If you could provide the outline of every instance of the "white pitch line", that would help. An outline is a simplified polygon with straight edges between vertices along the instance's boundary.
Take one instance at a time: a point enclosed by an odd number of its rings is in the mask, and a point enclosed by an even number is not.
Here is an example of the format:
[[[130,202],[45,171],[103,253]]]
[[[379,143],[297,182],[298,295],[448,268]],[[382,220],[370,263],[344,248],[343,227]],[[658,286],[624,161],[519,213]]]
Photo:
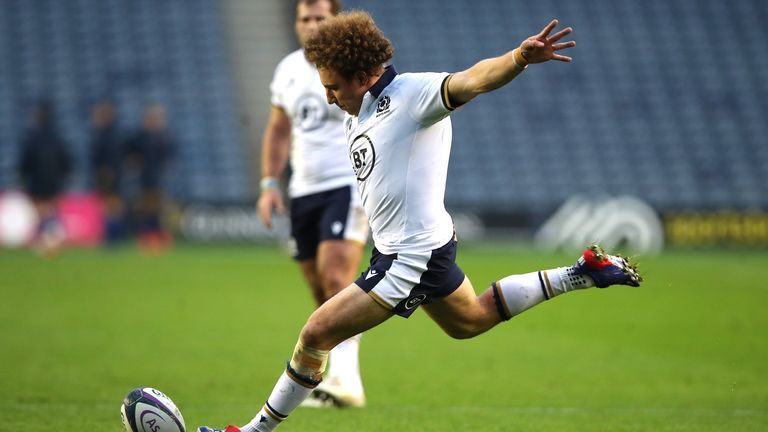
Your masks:
[[[387,404],[369,404],[363,411],[367,410],[376,411],[384,410],[388,411],[397,410],[423,411],[427,409],[446,409],[454,411],[503,411],[507,413],[519,413],[561,415],[565,416],[572,415],[602,413],[626,415],[635,415],[639,414],[661,416],[676,414],[684,414],[698,416],[716,416],[729,415],[735,417],[768,417],[768,410],[741,408],[706,408],[640,407],[560,407],[526,406],[476,405],[409,405]],[[119,407],[121,403],[95,403],[83,402],[61,403],[49,403],[42,401],[36,401],[22,402],[15,401],[11,402],[0,402],[0,409],[55,409],[80,410],[85,406],[98,409]],[[261,405],[234,403],[208,403],[204,404],[186,404],[183,411],[200,410],[207,410],[214,408],[226,407],[240,409],[251,409],[257,412]]]

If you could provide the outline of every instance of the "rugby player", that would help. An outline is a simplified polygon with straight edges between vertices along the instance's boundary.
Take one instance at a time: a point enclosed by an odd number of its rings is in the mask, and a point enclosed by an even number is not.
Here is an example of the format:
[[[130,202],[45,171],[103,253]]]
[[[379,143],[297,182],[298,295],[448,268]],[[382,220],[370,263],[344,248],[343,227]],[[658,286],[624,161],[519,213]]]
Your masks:
[[[354,282],[315,311],[304,326],[291,359],[260,412],[244,427],[229,426],[227,432],[273,431],[322,380],[329,349],[344,340],[378,325],[395,315],[409,317],[419,306],[451,337],[462,339],[474,337],[542,302],[574,290],[619,284],[639,286],[641,279],[633,266],[621,257],[608,255],[595,245],[586,250],[574,265],[503,277],[478,296],[469,280],[455,262],[457,242],[451,219],[443,203],[451,141],[450,114],[479,95],[503,87],[533,65],[553,60],[567,62],[572,59],[557,52],[575,46],[575,41],[559,42],[573,30],[569,27],[550,35],[558,23],[555,19],[535,35],[524,40],[518,47],[500,56],[483,60],[463,71],[454,73],[398,73],[390,64],[393,47],[366,12],[343,13],[321,24],[305,43],[305,55],[317,68],[329,102],[348,112],[344,124],[352,163],[375,245],[369,268]],[[200,432],[215,431],[202,426]]]

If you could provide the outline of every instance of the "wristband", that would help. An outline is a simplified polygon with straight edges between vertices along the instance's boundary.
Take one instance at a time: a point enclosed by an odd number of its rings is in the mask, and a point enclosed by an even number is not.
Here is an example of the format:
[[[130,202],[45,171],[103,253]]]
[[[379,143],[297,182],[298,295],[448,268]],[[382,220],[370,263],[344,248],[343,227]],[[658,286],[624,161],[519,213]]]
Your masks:
[[[278,189],[279,185],[279,180],[275,177],[267,176],[269,177],[265,177],[260,180],[260,188],[261,190],[272,189]]]
[[[517,66],[524,69],[527,67],[528,63],[527,59],[522,55],[522,50],[521,52],[520,48],[516,48],[513,52],[513,60],[516,66]]]

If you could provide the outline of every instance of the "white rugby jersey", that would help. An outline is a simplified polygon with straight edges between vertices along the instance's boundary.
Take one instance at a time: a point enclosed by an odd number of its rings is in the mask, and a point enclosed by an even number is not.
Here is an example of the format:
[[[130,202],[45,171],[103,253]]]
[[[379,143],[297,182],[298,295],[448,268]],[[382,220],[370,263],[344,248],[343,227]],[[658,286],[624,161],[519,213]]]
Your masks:
[[[376,248],[383,254],[391,254],[403,251],[428,251],[438,248],[448,242],[453,234],[453,222],[443,205],[452,136],[451,122],[448,115],[451,111],[445,98],[443,87],[448,73],[410,73],[398,75],[391,65],[365,95],[358,116],[346,116],[345,129],[349,146],[349,153]]]
[[[289,196],[293,198],[355,184],[355,179],[347,158],[348,147],[345,138],[342,124],[344,117],[344,112],[336,106],[327,104],[325,91],[316,68],[305,59],[303,50],[299,49],[285,57],[277,66],[271,85],[271,103],[284,111],[291,118],[292,134],[292,143],[290,153],[290,159],[292,174],[289,185]]]

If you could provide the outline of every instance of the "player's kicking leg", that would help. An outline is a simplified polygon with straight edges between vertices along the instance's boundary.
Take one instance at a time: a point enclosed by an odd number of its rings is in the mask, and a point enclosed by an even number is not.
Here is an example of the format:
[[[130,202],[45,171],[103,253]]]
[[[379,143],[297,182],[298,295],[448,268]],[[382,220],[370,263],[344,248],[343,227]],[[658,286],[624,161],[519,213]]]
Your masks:
[[[594,287],[603,288],[613,285],[639,286],[642,279],[634,265],[627,259],[617,256],[606,254],[599,246],[593,245],[586,250],[574,265],[524,274],[508,276],[496,282],[480,296],[476,296],[469,279],[465,279],[458,289],[441,301],[424,306],[425,310],[436,323],[450,336],[461,339],[474,337],[542,302],[570,291]]]

